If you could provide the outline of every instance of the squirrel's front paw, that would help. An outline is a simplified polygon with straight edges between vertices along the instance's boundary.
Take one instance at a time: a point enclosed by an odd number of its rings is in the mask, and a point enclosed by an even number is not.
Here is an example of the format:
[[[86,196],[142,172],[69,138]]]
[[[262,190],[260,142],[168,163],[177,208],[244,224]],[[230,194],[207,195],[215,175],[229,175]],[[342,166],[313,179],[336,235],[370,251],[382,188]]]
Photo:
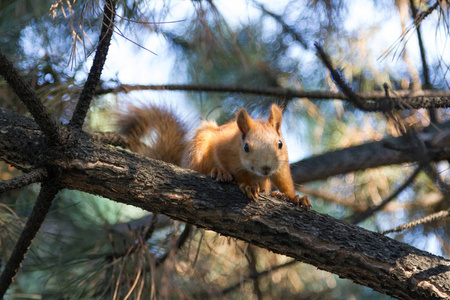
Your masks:
[[[249,198],[254,201],[256,201],[258,200],[258,196],[260,189],[259,185],[256,183],[252,185],[240,184],[239,186],[240,190]]]
[[[295,205],[300,205],[306,208],[307,209],[311,209],[312,206],[310,201],[308,195],[303,196],[301,197],[297,195],[293,198],[291,198],[287,196],[283,193],[277,191],[273,191],[270,195],[279,199],[282,199],[292,203]]]
[[[230,172],[226,172],[220,168],[214,167],[211,171],[210,173],[210,177],[217,180],[219,182],[232,182],[234,181],[234,177],[233,176]]]

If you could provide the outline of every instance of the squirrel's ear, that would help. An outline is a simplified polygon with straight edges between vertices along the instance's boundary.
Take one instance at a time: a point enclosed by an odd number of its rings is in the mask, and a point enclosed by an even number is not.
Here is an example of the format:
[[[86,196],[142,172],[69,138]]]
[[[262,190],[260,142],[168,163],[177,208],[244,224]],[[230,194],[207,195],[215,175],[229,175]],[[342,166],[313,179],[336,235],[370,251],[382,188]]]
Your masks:
[[[268,119],[268,123],[273,127],[274,127],[278,134],[280,134],[280,130],[282,119],[282,112],[279,106],[275,104],[274,103],[271,107],[271,111]]]
[[[249,116],[247,112],[244,108],[242,108],[238,111],[237,115],[237,119],[236,120],[238,127],[242,134],[242,138],[244,139],[247,133],[248,133],[252,126],[252,120]]]

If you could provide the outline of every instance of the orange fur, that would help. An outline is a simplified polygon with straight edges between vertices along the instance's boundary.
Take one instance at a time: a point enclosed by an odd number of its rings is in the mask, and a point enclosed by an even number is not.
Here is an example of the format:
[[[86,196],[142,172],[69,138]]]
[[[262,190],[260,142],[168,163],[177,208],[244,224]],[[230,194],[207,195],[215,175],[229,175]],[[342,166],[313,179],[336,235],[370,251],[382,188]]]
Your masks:
[[[234,179],[244,193],[249,197],[256,200],[259,192],[270,193],[272,184],[281,192],[273,194],[279,198],[284,198],[289,201],[309,207],[310,203],[307,196],[300,198],[296,195],[288,161],[288,153],[281,133],[282,111],[277,105],[272,105],[268,120],[252,119],[244,108],[238,111],[236,119],[219,127],[214,121],[203,122],[197,130],[193,139],[180,147],[180,137],[185,135],[185,131],[179,131],[183,128],[174,116],[170,117],[168,112],[154,107],[149,108],[152,112],[147,113],[152,117],[152,124],[160,121],[164,123],[164,130],[159,127],[153,126],[152,128],[160,131],[167,136],[159,141],[167,144],[158,147],[166,150],[165,157],[178,157],[182,154],[181,161],[177,159],[177,164],[205,174],[209,174],[219,181],[230,181]],[[149,120],[139,120],[139,118],[145,119],[143,112],[140,110],[132,116],[135,120],[121,123],[133,128],[133,124],[141,124],[134,130],[128,130],[128,136],[133,137],[140,136],[144,131],[141,127],[148,127]],[[162,112],[162,116],[156,116]]]

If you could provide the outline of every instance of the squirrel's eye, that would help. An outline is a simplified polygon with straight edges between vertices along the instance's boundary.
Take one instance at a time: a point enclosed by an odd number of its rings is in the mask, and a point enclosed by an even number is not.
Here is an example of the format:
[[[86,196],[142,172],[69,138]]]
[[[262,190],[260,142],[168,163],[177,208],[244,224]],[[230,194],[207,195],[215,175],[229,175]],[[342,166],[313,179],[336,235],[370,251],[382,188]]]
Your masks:
[[[278,148],[281,149],[283,145],[282,141],[280,139],[278,143]]]
[[[244,150],[247,154],[249,151],[249,147],[248,143],[245,143],[244,148]]]

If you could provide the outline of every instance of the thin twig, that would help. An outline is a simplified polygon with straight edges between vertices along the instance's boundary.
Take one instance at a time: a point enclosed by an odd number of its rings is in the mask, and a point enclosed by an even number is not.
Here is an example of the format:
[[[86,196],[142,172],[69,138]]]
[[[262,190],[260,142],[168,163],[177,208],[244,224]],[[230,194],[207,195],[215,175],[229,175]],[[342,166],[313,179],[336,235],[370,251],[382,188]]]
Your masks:
[[[427,65],[425,49],[422,37],[420,25],[420,22],[416,22],[416,18],[417,19],[423,15],[421,13],[419,16],[418,12],[417,8],[416,8],[413,0],[410,0],[410,5],[412,13],[413,18],[415,19],[414,24],[416,25],[416,29],[419,46],[421,58],[423,73],[424,78],[425,82],[425,89],[430,89],[431,87],[428,64]],[[434,10],[438,5],[438,1],[437,1],[434,6],[430,7],[429,10]],[[419,20],[422,21],[423,19]]]
[[[95,57],[87,79],[83,89],[69,125],[76,128],[81,128],[83,124],[90,106],[91,101],[95,93],[95,90],[99,84],[100,78],[106,59],[114,27],[115,9],[115,0],[106,0],[103,12],[103,18],[101,31]]]
[[[221,291],[221,294],[224,295],[232,291],[241,286],[245,282],[269,274],[269,273],[277,270],[283,268],[290,266],[298,262],[297,260],[292,260],[288,262],[280,265],[275,266],[267,270],[261,272],[255,273],[253,273],[246,277],[242,279],[238,282],[226,288]]]
[[[319,57],[330,72],[331,76],[334,81],[345,95],[347,96],[348,100],[352,102],[357,107],[361,109],[366,110],[363,100],[355,93],[354,93],[341,76],[340,73],[335,70],[328,56],[323,49],[318,43],[314,43]]]
[[[47,170],[43,168],[39,168],[34,170],[19,177],[4,181],[0,182],[0,195],[8,191],[15,189],[20,188],[29,184],[41,181],[46,177],[47,177]]]
[[[10,212],[21,224],[23,227],[25,224],[21,219],[15,212],[15,211],[8,206],[2,203],[0,203],[0,207],[2,207]]]
[[[20,266],[24,259],[33,240],[45,219],[54,198],[60,189],[52,180],[43,182],[41,190],[38,196],[34,207],[22,232],[0,277],[0,297],[2,299],[13,279],[17,273]]]
[[[429,223],[432,222],[450,217],[450,210],[445,210],[447,211],[441,211],[437,213],[432,214],[420,219],[407,223],[389,230],[378,232],[381,234],[385,234],[395,232],[400,232],[406,229],[417,226],[421,224]]]
[[[386,199],[381,202],[380,204],[375,207],[370,208],[363,213],[353,218],[352,224],[357,224],[363,221],[374,214],[376,212],[380,210],[399,195],[403,190],[411,184],[426,164],[427,163],[423,162],[419,164],[419,165],[410,177],[392,194]]]
[[[156,226],[158,218],[158,214],[153,214],[150,222],[149,226],[145,232],[143,236],[145,241],[149,240],[152,236],[156,228]]]
[[[360,212],[367,210],[367,205],[355,203],[354,201],[346,198],[340,199],[334,194],[322,190],[314,189],[304,185],[295,184],[295,189],[300,192],[306,194],[315,198],[321,198],[327,202],[332,203],[346,207],[352,209],[353,211]]]
[[[255,252],[255,248],[250,244],[249,244],[247,249],[248,257],[248,264],[250,272],[250,274],[254,274],[257,273],[256,264],[257,266],[257,256]],[[253,281],[253,286],[254,292],[259,300],[263,299],[263,295],[261,289],[259,285],[259,279],[260,278],[256,277],[252,279]]]
[[[188,238],[190,234],[193,225],[185,224],[185,227],[183,231],[178,238],[173,248],[171,248],[164,254],[158,259],[155,262],[155,266],[156,268],[166,261],[166,260],[170,255],[171,254],[177,252],[184,244]]]
[[[308,46],[306,42],[300,34],[295,30],[293,26],[289,26],[289,25],[285,23],[281,16],[270,11],[265,8],[264,5],[255,3],[255,4],[260,6],[262,12],[270,16],[274,19],[282,26],[283,30],[293,36],[295,40],[299,42],[302,46],[304,49],[308,49]]]
[[[13,65],[0,50],[0,75],[3,76],[13,90],[25,105],[45,135],[50,144],[61,144],[61,138],[59,132],[59,128],[55,121],[48,112],[41,100],[30,86],[29,84],[25,82]]]
[[[414,23],[416,26],[416,30],[418,41],[421,59],[422,65],[422,69],[424,80],[424,89],[431,89],[432,85],[430,79],[428,64],[427,64],[425,48],[422,37],[420,24],[424,17],[422,18],[423,14],[419,14],[417,8],[416,8],[413,0],[410,0],[410,5],[412,13],[414,19]],[[436,111],[433,109],[429,109],[430,120],[431,124],[436,122]],[[430,7],[429,10],[430,11],[428,14],[436,8],[437,8],[439,2],[437,1],[434,6]]]
[[[174,246],[167,250],[167,252],[165,253],[155,261],[155,267],[159,267],[163,263],[164,263],[169,256],[173,253],[175,253],[183,246],[190,234],[192,226],[188,224],[185,224],[185,228],[176,241]],[[125,257],[129,255],[133,254],[140,250],[143,245],[139,243],[130,247],[126,252],[120,253],[113,253],[105,256],[105,261],[111,261],[120,257]],[[156,225],[156,217],[152,219],[150,226],[151,227]],[[144,238],[151,234],[149,232],[145,232]]]

